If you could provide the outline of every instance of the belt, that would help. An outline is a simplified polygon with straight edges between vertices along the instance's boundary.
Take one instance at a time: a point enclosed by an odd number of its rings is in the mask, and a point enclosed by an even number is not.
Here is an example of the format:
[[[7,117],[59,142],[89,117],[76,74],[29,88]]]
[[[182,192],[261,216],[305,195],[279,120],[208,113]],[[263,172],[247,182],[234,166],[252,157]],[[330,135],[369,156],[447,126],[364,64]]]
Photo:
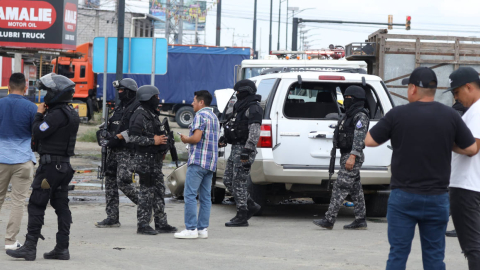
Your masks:
[[[246,140],[245,142],[233,142],[232,145],[245,145],[246,144]]]
[[[54,156],[46,154],[40,156],[40,164],[49,164],[53,162],[58,163],[69,163],[70,161],[70,157],[58,156]]]

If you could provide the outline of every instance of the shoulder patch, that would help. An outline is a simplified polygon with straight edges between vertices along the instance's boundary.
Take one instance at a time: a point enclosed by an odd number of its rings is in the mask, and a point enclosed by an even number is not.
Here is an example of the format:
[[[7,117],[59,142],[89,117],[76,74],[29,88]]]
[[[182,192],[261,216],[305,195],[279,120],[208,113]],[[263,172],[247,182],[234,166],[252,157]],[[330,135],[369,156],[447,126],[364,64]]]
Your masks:
[[[42,132],[46,131],[49,127],[49,125],[45,122],[43,122],[39,127]]]
[[[359,120],[356,125],[357,128],[362,128],[363,126],[362,122]]]

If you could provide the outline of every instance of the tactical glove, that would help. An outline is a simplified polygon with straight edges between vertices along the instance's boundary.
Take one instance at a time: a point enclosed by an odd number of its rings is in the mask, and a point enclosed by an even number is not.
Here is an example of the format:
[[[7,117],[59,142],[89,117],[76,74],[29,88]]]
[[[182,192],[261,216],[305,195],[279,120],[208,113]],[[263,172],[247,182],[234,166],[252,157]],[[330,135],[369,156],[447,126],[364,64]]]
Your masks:
[[[222,146],[227,145],[227,144],[226,140],[224,136],[222,136],[220,137],[218,142],[219,146],[222,145]]]
[[[106,145],[106,146],[110,148],[114,148],[120,145],[121,140],[116,136],[115,136],[111,139],[110,139]]]
[[[246,160],[248,161],[246,162],[242,162],[243,167],[247,169],[249,169],[251,166],[251,164],[249,160],[250,159],[250,155],[253,151],[249,149],[245,148],[244,148],[241,153],[240,158],[241,161]]]

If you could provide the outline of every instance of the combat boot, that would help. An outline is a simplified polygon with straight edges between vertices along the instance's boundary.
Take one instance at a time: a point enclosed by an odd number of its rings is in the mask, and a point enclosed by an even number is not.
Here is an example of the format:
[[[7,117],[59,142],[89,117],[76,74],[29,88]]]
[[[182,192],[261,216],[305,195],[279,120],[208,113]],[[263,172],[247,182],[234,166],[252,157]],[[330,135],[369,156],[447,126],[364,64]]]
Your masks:
[[[164,225],[165,226],[160,226],[156,224],[155,227],[155,231],[158,233],[173,233],[177,232],[177,228],[172,226],[168,224]]]
[[[44,259],[50,259],[65,260],[69,260],[70,258],[70,256],[68,248],[62,247],[61,247],[57,244],[53,250],[43,255]]]
[[[230,227],[245,227],[249,226],[247,216],[248,218],[248,211],[246,210],[241,210],[236,214],[238,214],[236,218],[233,220],[229,222],[225,223],[225,226]]]
[[[248,214],[247,219],[248,220],[257,213],[261,210],[261,206],[254,201],[254,200],[249,197],[247,201],[248,210]]]
[[[138,234],[150,235],[154,235],[158,234],[158,232],[148,225],[147,226],[139,227],[138,226],[137,233]]]
[[[346,230],[366,230],[367,228],[367,224],[365,219],[356,219],[350,224],[343,227]]]
[[[107,218],[102,221],[98,222],[95,223],[95,226],[99,228],[105,228],[120,227],[121,225],[119,221],[116,221],[109,218]]]
[[[321,219],[318,219],[313,221],[314,224],[321,227],[326,229],[331,230],[333,229],[334,224],[330,222],[325,218]]]
[[[34,261],[36,258],[36,249],[39,237],[33,236],[27,234],[26,236],[26,240],[23,246],[16,250],[8,250],[7,249],[6,254],[14,258],[23,258],[27,261]],[[40,235],[40,239],[44,240],[43,236]]]

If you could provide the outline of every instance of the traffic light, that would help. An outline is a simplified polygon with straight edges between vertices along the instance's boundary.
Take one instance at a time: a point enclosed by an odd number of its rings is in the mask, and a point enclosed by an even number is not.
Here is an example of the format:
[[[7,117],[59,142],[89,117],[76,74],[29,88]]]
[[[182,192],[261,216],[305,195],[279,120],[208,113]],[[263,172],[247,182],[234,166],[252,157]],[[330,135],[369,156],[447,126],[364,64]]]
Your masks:
[[[411,29],[410,24],[411,26],[411,16],[407,16],[406,19],[406,30],[410,30]]]
[[[388,29],[391,30],[393,29],[393,15],[388,15]]]

